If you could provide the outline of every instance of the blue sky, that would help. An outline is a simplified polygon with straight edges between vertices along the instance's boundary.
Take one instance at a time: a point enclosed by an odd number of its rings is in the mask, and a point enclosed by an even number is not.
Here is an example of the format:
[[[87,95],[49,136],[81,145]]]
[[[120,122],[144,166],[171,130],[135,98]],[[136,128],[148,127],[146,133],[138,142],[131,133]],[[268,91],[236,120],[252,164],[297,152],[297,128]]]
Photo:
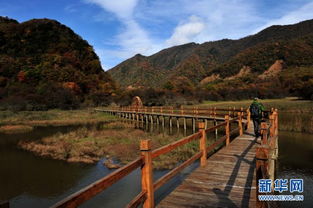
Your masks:
[[[68,26],[92,45],[101,60],[102,66],[106,70],[129,58],[138,53],[145,55],[150,55],[165,48],[190,42],[201,43],[225,38],[236,39],[253,34],[273,24],[278,25],[290,24],[309,19],[313,19],[313,0],[187,0],[27,0],[0,0],[0,15],[15,19],[21,22],[36,18],[47,18],[54,19]]]

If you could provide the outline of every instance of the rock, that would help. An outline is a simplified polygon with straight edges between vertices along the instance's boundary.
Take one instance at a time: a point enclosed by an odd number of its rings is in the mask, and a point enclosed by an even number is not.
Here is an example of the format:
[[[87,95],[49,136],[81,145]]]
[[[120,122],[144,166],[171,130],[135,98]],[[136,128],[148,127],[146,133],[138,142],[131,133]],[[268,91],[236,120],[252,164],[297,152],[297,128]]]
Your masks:
[[[109,169],[116,169],[121,167],[121,165],[117,164],[114,163],[112,159],[108,159],[104,161],[103,165],[104,165]]]

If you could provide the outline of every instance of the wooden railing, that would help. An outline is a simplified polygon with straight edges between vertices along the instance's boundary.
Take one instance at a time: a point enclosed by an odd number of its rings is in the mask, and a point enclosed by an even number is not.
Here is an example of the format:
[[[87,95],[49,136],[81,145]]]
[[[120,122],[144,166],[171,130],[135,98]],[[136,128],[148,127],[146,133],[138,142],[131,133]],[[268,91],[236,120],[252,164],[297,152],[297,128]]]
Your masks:
[[[256,176],[257,188],[256,192],[257,202],[257,207],[262,208],[271,207],[267,202],[258,200],[259,192],[259,188],[258,183],[259,179],[271,179],[273,182],[275,178],[275,168],[276,162],[278,155],[278,113],[277,109],[273,110],[269,118],[269,122],[261,122],[261,129],[262,141],[260,145],[256,149]]]
[[[200,165],[205,166],[207,162],[207,155],[225,142],[225,146],[229,144],[231,135],[235,132],[230,130],[230,124],[236,122],[240,125],[235,130],[238,134],[242,134],[245,123],[243,125],[242,114],[239,110],[236,119],[230,119],[230,115],[225,115],[225,121],[217,125],[207,129],[205,129],[205,123],[199,123],[199,132],[154,150],[151,149],[151,140],[142,140],[140,143],[141,156],[135,160],[105,177],[95,182],[83,189],[75,193],[51,207],[57,208],[66,207],[76,207],[88,200],[92,197],[104,190],[136,169],[140,167],[141,169],[141,180],[142,190],[126,207],[136,207],[143,203],[143,208],[150,208],[154,207],[154,195],[155,191],[165,184],[182,170],[198,159],[200,159]],[[157,180],[153,182],[153,167],[152,160],[177,148],[196,140],[199,140],[199,151],[163,176]],[[220,127],[225,127],[225,136],[222,137],[209,146],[207,144],[207,133],[214,131]]]
[[[109,109],[112,110],[126,112],[132,112],[153,113],[171,114],[180,115],[196,115],[194,116],[208,115],[214,117],[221,116],[219,117],[224,117],[226,114],[233,118],[237,117],[238,113],[242,113],[241,114],[243,117],[248,118],[250,114],[250,113],[249,109],[245,109],[241,107],[242,108],[236,109],[235,107],[231,108],[232,107],[226,108],[201,108],[197,107],[189,108],[183,107],[183,106],[179,108],[175,108],[171,106],[165,107],[161,107],[155,106],[149,107],[143,106],[145,107],[136,107],[129,106],[125,107],[113,107]]]

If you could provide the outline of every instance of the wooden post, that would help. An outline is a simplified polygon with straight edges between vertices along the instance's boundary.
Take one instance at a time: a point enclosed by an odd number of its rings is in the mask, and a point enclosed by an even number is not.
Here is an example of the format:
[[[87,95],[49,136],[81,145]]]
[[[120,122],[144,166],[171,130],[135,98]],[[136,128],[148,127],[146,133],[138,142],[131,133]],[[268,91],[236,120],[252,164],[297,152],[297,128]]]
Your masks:
[[[179,119],[180,118],[176,117],[177,127],[178,130],[180,126],[179,123]]]
[[[247,110],[247,127],[249,130],[251,119],[251,115],[249,107]]]
[[[256,207],[259,208],[263,208],[267,207],[266,204],[266,202],[258,200],[259,190],[258,181],[261,179],[267,179],[268,177],[268,157],[269,153],[268,146],[266,145],[262,145],[258,147],[256,147],[256,188],[256,197],[257,201],[256,202]]]
[[[278,111],[276,108],[274,112],[275,114],[275,134],[277,137],[279,128],[278,123],[278,117],[279,119],[278,115]]]
[[[196,124],[195,118],[192,118],[193,132],[194,134],[196,129],[196,125],[195,122]]]
[[[213,111],[214,117],[215,119],[216,117],[216,107],[214,107],[214,113]]]
[[[267,139],[267,134],[268,132],[267,128],[267,124],[264,122],[261,123],[261,128],[262,140],[262,144],[268,144]]]
[[[186,118],[185,117],[183,118],[184,124],[184,130],[186,130]]]
[[[181,115],[185,114],[184,113],[184,109],[182,104],[181,109]]]
[[[225,115],[226,127],[225,126],[226,130],[225,128],[226,136],[226,146],[228,146],[230,142],[230,131],[229,126],[230,128],[229,119],[229,115]]]
[[[164,131],[165,125],[165,117],[163,115],[162,120],[162,125]]]
[[[273,137],[275,133],[275,129],[274,116],[272,113],[269,117],[270,123],[271,124],[270,131],[270,137]]]
[[[172,130],[172,117],[169,117],[169,120],[170,130]]]
[[[241,112],[238,112],[238,121],[239,131],[239,135],[242,136],[243,134],[242,118]]]
[[[140,144],[141,156],[142,156],[144,161],[144,165],[141,168],[142,178],[141,176],[142,186],[142,190],[147,192],[147,197],[143,205],[144,208],[153,208],[154,206],[154,197],[153,178],[152,158],[151,153],[151,140],[141,140]]]
[[[207,156],[206,139],[206,133],[204,127],[205,129],[205,123],[203,122],[200,122],[198,125],[200,133],[201,131],[200,146],[200,150],[202,153],[202,155],[200,159],[200,163],[202,167],[206,165],[207,163]]]
[[[218,138],[218,130],[216,127],[215,132],[215,140],[219,139]],[[213,124],[215,127],[217,124],[217,123],[216,119],[214,119]]]

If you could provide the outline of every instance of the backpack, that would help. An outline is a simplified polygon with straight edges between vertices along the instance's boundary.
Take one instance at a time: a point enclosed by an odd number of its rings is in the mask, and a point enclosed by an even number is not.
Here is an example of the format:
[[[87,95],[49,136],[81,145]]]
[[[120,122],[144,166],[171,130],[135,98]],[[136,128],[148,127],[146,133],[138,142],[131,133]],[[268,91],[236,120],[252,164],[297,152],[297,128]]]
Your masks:
[[[261,116],[261,110],[259,106],[255,103],[253,103],[252,105],[251,103],[250,109],[251,117],[252,117],[256,118]]]

